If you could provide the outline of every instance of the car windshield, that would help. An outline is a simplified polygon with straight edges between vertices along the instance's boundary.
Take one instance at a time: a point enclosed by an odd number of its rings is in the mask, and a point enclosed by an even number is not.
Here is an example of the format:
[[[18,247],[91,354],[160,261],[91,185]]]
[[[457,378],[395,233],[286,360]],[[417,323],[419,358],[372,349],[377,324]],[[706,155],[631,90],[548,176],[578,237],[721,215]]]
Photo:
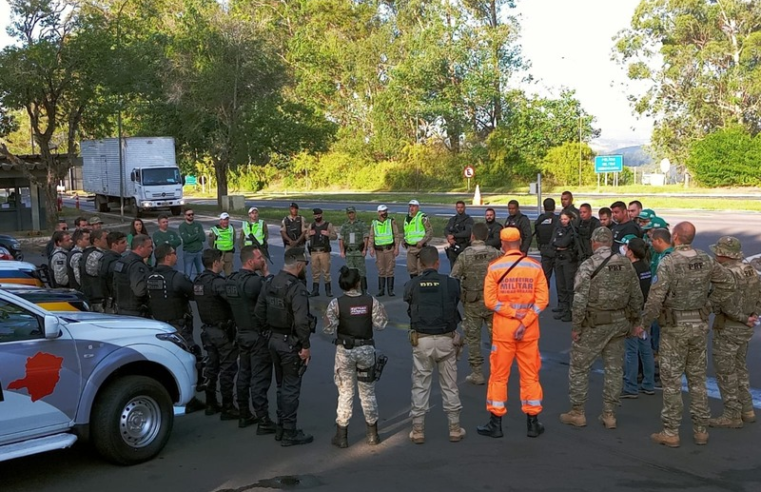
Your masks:
[[[158,168],[154,169],[142,169],[142,184],[146,186],[173,185],[177,185],[181,184],[180,174],[178,168]]]

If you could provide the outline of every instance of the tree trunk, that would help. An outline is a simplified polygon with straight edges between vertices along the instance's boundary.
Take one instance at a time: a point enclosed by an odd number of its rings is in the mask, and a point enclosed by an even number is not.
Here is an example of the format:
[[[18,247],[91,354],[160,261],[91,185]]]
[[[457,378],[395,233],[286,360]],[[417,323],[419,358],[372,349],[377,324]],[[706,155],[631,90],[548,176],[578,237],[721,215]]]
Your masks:
[[[215,175],[217,183],[217,194],[218,206],[222,209],[222,196],[228,195],[228,170],[229,166],[227,161],[222,159],[214,159],[214,163]]]

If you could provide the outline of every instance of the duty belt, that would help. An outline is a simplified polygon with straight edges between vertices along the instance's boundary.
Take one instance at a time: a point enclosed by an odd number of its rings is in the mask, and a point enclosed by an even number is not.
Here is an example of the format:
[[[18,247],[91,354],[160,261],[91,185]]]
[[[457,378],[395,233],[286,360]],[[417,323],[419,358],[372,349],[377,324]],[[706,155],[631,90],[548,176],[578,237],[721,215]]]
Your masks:
[[[313,253],[317,253],[328,252],[326,247],[311,247],[311,252]]]
[[[405,241],[405,245],[409,248],[410,247],[417,247],[416,244],[412,244],[408,243]],[[426,246],[427,244],[428,243],[424,243],[421,247],[421,248]]]
[[[445,336],[450,338],[454,338],[455,334],[454,330],[447,332],[432,334],[434,333],[426,333],[415,330],[416,331],[419,338],[429,337],[434,336]]]
[[[374,346],[375,344],[374,339],[361,339],[342,335],[338,334],[336,339],[334,343],[337,345],[342,345],[346,346],[345,342],[353,344],[354,347],[361,346]]]
[[[389,250],[393,249],[394,245],[393,242],[392,244],[386,245],[374,245],[374,249],[377,251],[380,250],[384,251],[385,250]]]
[[[361,252],[362,248],[357,246],[350,246],[346,248],[347,253],[348,252]]]
[[[289,328],[288,329],[284,328],[271,327],[270,330],[273,334],[289,335],[289,336],[293,334],[293,330]]]

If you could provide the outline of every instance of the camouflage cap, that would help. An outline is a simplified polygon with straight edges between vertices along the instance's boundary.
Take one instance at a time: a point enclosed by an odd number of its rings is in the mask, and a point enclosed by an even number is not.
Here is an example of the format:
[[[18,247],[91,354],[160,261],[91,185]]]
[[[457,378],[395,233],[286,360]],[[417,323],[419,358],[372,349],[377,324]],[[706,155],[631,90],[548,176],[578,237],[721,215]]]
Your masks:
[[[591,235],[591,241],[595,242],[608,244],[612,243],[613,237],[612,231],[606,227],[602,226],[595,229],[594,230]]]
[[[644,230],[656,229],[661,228],[668,228],[669,224],[661,217],[653,217],[648,224],[642,226],[643,231]]]
[[[740,240],[735,237],[729,236],[723,236],[718,240],[716,244],[710,246],[711,251],[713,251],[715,255],[740,260],[743,258],[741,244]]]
[[[356,213],[356,208],[354,206],[350,206],[346,208],[346,213]]]

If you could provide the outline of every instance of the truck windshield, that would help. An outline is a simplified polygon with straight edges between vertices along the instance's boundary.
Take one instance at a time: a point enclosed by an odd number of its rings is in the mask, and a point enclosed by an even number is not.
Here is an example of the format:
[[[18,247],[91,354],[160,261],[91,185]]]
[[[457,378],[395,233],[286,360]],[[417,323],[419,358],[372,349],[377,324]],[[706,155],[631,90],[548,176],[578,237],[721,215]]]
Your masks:
[[[142,184],[145,186],[172,185],[176,185],[181,184],[181,180],[179,170],[178,168],[158,168],[150,169],[142,169]]]

